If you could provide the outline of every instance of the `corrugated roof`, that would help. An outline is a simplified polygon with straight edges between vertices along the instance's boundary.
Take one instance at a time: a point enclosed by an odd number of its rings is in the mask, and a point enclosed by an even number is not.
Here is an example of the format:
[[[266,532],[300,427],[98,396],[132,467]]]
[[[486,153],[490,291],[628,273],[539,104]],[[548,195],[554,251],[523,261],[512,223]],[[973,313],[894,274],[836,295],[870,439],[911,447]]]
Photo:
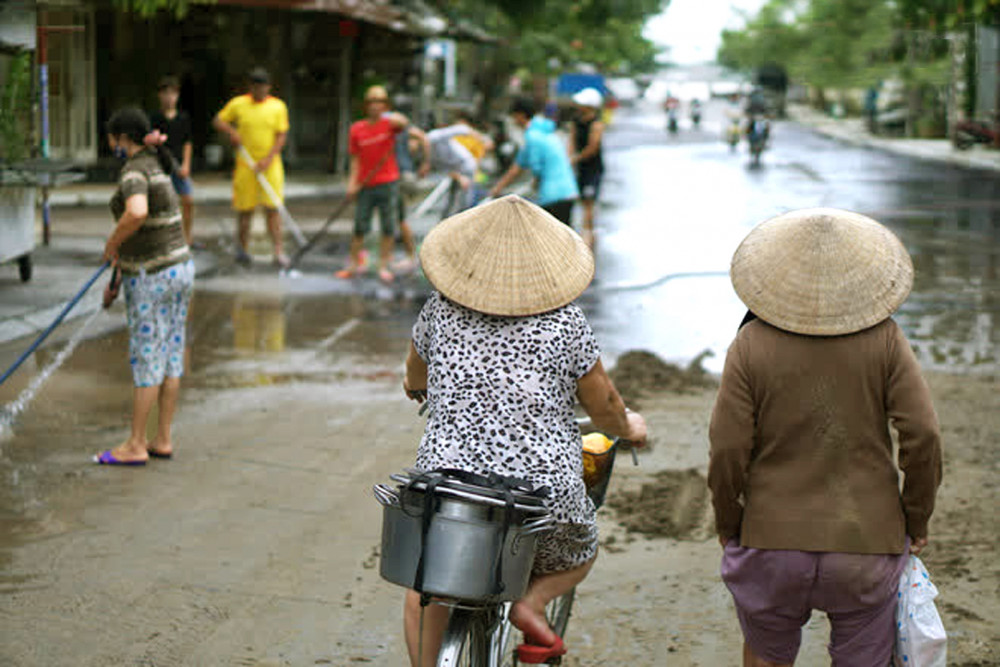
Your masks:
[[[314,11],[340,14],[347,17],[381,26],[394,31],[429,36],[437,33],[418,17],[387,0],[217,0],[218,5],[253,7],[263,7],[296,11]]]

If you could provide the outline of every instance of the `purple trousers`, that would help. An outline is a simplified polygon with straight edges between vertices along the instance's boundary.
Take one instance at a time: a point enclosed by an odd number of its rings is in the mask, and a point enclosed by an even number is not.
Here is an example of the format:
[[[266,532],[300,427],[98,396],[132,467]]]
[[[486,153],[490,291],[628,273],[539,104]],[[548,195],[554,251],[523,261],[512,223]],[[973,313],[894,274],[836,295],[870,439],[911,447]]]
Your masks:
[[[807,623],[814,609],[825,611],[831,623],[829,651],[833,667],[885,667],[890,662],[894,645],[896,600],[899,579],[907,560],[908,546],[901,555],[881,555],[758,549],[740,546],[735,539],[725,546],[721,567],[722,577],[733,597],[745,641],[758,657],[777,663],[792,664],[800,648],[802,626]]]

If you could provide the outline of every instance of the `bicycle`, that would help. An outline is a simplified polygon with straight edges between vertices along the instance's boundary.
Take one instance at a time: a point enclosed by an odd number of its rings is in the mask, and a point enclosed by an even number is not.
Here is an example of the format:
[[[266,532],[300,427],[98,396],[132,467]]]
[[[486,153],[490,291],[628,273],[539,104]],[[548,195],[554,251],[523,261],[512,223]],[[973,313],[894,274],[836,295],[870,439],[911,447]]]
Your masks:
[[[453,608],[438,657],[437,667],[515,667],[521,664],[516,653],[516,630],[508,619],[511,602],[478,604],[473,601],[435,601]],[[618,447],[624,442],[616,437],[609,449],[592,457],[600,462],[594,480],[585,479],[588,483],[588,493],[597,508],[603,503]],[[575,594],[573,590],[553,600],[546,609],[546,617],[551,627],[560,637],[564,637],[572,611]],[[582,432],[593,427],[588,420],[577,420]],[[543,664],[561,664],[561,657],[551,659]],[[637,454],[631,449],[633,464],[638,465]]]

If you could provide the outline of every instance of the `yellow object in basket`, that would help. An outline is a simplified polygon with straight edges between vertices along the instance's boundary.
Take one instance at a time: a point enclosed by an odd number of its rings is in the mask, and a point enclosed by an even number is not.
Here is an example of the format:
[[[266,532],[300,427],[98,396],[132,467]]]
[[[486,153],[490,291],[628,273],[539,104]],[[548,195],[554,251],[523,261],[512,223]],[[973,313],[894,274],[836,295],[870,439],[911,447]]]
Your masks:
[[[583,436],[583,450],[588,453],[597,454],[604,453],[612,447],[613,442],[603,434],[598,432],[594,432]]]

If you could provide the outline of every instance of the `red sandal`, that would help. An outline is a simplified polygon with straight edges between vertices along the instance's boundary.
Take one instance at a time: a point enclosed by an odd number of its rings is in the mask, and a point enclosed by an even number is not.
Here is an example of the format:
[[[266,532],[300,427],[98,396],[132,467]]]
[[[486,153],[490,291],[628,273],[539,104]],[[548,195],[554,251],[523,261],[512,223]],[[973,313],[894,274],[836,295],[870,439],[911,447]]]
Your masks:
[[[517,647],[517,653],[518,661],[527,664],[543,664],[552,659],[566,654],[567,650],[562,638],[557,637],[555,644],[545,646],[541,646],[533,644],[522,644]]]

